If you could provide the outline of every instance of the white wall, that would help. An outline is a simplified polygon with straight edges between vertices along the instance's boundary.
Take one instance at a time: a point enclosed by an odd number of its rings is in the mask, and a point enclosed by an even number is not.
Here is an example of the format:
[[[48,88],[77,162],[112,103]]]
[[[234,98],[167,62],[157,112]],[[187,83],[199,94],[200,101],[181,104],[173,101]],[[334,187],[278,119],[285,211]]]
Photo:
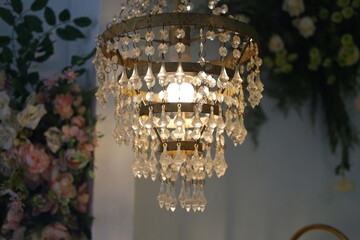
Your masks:
[[[335,177],[333,171],[339,158],[331,156],[321,115],[317,119],[316,126],[312,128],[306,108],[302,119],[295,113],[290,114],[287,118],[275,110],[274,102],[266,98],[262,104],[268,116],[269,120],[262,129],[259,138],[259,147],[255,149],[249,137],[243,146],[235,148],[229,144],[226,154],[226,158],[229,166],[227,173],[220,179],[213,178],[207,181],[206,194],[208,205],[204,213],[187,213],[182,209],[177,209],[175,213],[170,213],[158,207],[156,199],[159,189],[159,184],[146,181],[137,181],[136,186],[135,223],[134,240],[163,240],[167,239],[178,240],[195,240],[199,239],[216,240],[276,240],[289,239],[297,230],[306,225],[314,223],[322,223],[334,226],[346,233],[350,239],[360,239],[359,223],[360,219],[360,192],[358,188],[353,192],[345,193],[335,191],[332,186],[340,179]],[[359,186],[360,180],[360,166],[359,162],[360,150],[352,156],[353,168],[347,179],[354,180]],[[336,239],[324,233],[319,234],[313,233],[301,239]]]
[[[117,145],[112,137],[112,133],[115,126],[115,121],[113,117],[115,107],[112,97],[106,109],[104,110],[97,106],[97,113],[106,117],[105,121],[98,124],[97,130],[106,135],[101,139],[95,155],[97,168],[95,172],[94,197],[93,207],[95,220],[93,227],[93,239],[96,240],[128,240],[133,239],[133,220],[134,198],[134,179],[130,169],[130,165],[133,160],[133,154],[131,148]],[[107,22],[111,20],[114,14],[118,12],[121,1],[109,0],[102,0],[99,8],[93,10],[99,12],[100,25],[99,34],[105,30]]]

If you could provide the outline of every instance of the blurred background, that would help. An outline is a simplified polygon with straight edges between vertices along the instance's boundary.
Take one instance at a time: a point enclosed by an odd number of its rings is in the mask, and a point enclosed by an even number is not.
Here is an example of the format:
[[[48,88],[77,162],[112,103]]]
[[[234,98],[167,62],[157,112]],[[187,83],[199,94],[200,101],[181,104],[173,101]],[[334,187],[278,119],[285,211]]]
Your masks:
[[[257,147],[249,136],[242,146],[235,147],[229,144],[225,153],[229,169],[222,179],[209,178],[206,190],[208,204],[204,213],[188,213],[178,210],[174,213],[160,209],[156,200],[159,188],[159,184],[148,181],[134,179],[130,169],[133,156],[131,147],[118,146],[111,136],[115,122],[113,118],[114,105],[111,101],[105,110],[97,107],[96,113],[106,118],[97,125],[97,130],[104,134],[95,153],[96,164],[92,205],[92,213],[95,218],[92,229],[93,239],[132,239],[136,240],[153,239],[193,240],[197,239],[220,240],[250,239],[257,240],[263,239],[270,240],[289,239],[297,230],[306,225],[314,223],[328,224],[339,229],[351,239],[360,239],[359,223],[360,219],[360,164],[360,149],[357,145],[350,154],[351,171],[345,174],[345,179],[353,183],[356,187],[353,191],[347,192],[336,191],[334,185],[343,178],[335,174],[334,170],[342,158],[341,151],[333,154],[329,145],[327,128],[324,123],[329,116],[320,111],[323,107],[320,103],[314,108],[310,101],[303,104],[299,111],[291,110],[286,114],[277,108],[278,102],[266,94],[260,105],[268,118],[259,131]],[[92,37],[104,31],[107,23],[119,10],[121,0],[64,0],[48,2],[53,9],[69,9],[74,15],[90,17],[93,21],[91,28],[86,34],[89,38],[72,42],[56,41],[56,54],[44,65],[39,65],[40,71],[43,75],[58,71],[58,66],[65,66],[71,55],[88,53],[95,45]],[[347,103],[347,108],[351,121],[359,127],[360,111],[355,108],[354,98]],[[90,70],[80,80],[82,86],[95,85],[95,73],[90,63],[84,66]],[[325,233],[311,233],[302,239],[337,239]],[[242,9],[241,1],[228,1],[230,8]],[[257,1],[257,7],[266,12],[266,2]],[[263,16],[254,16],[250,15],[258,25]],[[265,88],[272,83],[266,79],[266,72],[263,78]],[[270,28],[274,26],[263,22],[263,28]],[[0,25],[1,32],[6,32],[6,27]],[[354,14],[360,15],[358,8]],[[315,115],[314,122],[311,115]],[[259,31],[260,38],[263,32]]]

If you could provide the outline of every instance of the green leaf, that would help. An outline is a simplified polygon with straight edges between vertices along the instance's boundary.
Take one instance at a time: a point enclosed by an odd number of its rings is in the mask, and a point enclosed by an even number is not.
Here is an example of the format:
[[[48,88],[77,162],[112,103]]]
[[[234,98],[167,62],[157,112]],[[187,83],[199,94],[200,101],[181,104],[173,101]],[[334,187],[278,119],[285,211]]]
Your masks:
[[[43,53],[43,54],[37,57],[36,57],[35,61],[39,62],[43,62],[49,58],[49,57],[53,55],[54,51],[54,48],[53,43],[50,38],[50,35],[47,35],[44,39],[40,44],[39,46],[38,53]]]
[[[74,55],[76,56],[72,56],[71,61],[71,65],[75,66],[76,65],[82,60],[82,57],[78,56]]]
[[[31,31],[27,25],[28,24],[22,23],[14,27],[14,29],[18,37],[17,36],[17,40],[21,45],[26,46],[33,37]]]
[[[9,44],[11,40],[10,37],[6,36],[0,36],[0,47],[4,47],[8,45]]]
[[[7,63],[11,63],[13,58],[13,56],[12,52],[8,47],[4,47],[2,54],[1,53],[3,61]]]
[[[77,18],[73,20],[75,24],[76,25],[80,27],[86,27],[90,25],[92,21],[91,22],[90,18],[86,17],[79,17],[81,18]]]
[[[31,72],[33,73],[29,73],[27,77],[28,81],[32,84],[36,84],[39,80],[39,73],[37,72]]]
[[[90,53],[84,56],[78,56],[76,55],[72,56],[71,61],[71,65],[74,66],[81,66],[85,64],[88,60],[94,56],[96,52],[96,48],[94,48]]]
[[[95,178],[95,175],[93,170],[89,169],[88,172],[88,176],[93,179]]]
[[[52,26],[56,24],[56,17],[54,12],[51,8],[47,7],[46,7],[44,12],[44,16],[47,23]]]
[[[35,0],[31,6],[31,10],[33,11],[37,11],[42,9],[47,5],[48,1],[49,0]]]
[[[11,0],[11,5],[14,11],[18,13],[21,13],[23,9],[23,5],[21,1],[22,0]]]
[[[33,31],[38,32],[42,32],[43,30],[42,25],[42,21],[36,16],[32,15],[28,15],[24,17],[24,20],[29,28],[30,29]]]
[[[69,10],[65,9],[61,12],[60,12],[59,16],[59,20],[63,22],[67,21],[69,20],[71,16]]]
[[[15,18],[12,14],[10,10],[5,8],[0,7],[0,18],[4,20],[7,24],[12,25],[15,23]]]
[[[76,28],[72,26],[68,25],[64,28],[58,28],[56,32],[59,37],[64,40],[70,41],[75,40],[78,38],[83,38],[85,37],[81,31],[80,31]]]

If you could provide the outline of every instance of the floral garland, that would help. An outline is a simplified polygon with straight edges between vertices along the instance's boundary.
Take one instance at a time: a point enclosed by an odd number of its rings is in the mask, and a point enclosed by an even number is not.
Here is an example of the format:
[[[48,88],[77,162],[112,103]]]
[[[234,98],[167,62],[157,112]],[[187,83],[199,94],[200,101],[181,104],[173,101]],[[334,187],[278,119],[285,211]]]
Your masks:
[[[96,119],[91,110],[94,91],[81,89],[75,78],[86,70],[79,68],[93,56],[94,51],[85,56],[71,56],[71,67],[65,67],[60,75],[42,80],[36,66],[49,59],[54,53],[54,37],[69,41],[86,38],[80,29],[90,25],[92,21],[88,17],[71,18],[71,14],[66,8],[57,14],[48,4],[48,0],[33,0],[31,4],[23,4],[21,0],[5,0],[0,9],[0,20],[7,24],[8,36],[0,36],[0,224],[1,222],[0,239],[90,239],[92,218],[89,212],[89,205],[91,194],[91,178],[93,177],[94,159],[93,153],[96,142],[95,125]]]
[[[322,0],[316,1],[292,0],[256,1],[241,0],[235,3],[229,2],[229,7],[240,15],[234,16],[246,20],[251,19],[251,23],[255,25],[259,33],[263,48],[264,64],[269,70],[265,80],[267,94],[277,100],[279,108],[286,113],[293,108],[300,112],[302,107],[310,102],[312,119],[320,108],[324,117],[331,149],[335,154],[340,147],[342,159],[336,168],[336,174],[343,175],[350,170],[350,150],[358,146],[358,132],[353,123],[350,116],[348,103],[355,99],[356,108],[360,109],[360,98],[359,94],[360,86],[360,55],[359,51],[360,33],[357,29],[360,23],[360,0]],[[319,102],[322,107],[318,108]]]
[[[1,192],[9,200],[5,218],[2,219],[2,234],[7,237],[27,233],[34,239],[70,239],[71,234],[89,235],[89,225],[81,220],[92,221],[88,213],[88,206],[90,198],[89,189],[89,176],[93,177],[93,152],[96,144],[95,127],[95,120],[89,109],[92,92],[83,92],[75,81],[76,73],[69,69],[58,77],[46,79],[38,84],[36,92],[28,97],[24,109],[16,109],[11,106],[11,88],[5,88],[10,84],[2,71],[0,82],[2,87],[0,94],[0,147],[1,151],[0,172],[3,182]]]

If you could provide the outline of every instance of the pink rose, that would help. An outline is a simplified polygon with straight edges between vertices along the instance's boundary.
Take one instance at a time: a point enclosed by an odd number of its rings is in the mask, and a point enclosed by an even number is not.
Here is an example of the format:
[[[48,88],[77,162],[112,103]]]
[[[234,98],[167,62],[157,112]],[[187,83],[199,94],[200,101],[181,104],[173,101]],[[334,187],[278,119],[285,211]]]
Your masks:
[[[37,199],[38,202],[41,202],[41,206],[33,210],[33,215],[36,216],[40,215],[42,213],[50,212],[51,214],[55,214],[58,210],[58,205],[54,200],[50,199],[47,195],[43,194],[44,195],[39,195]]]
[[[43,80],[45,86],[49,89],[53,88],[54,86],[58,86],[58,78],[54,77],[52,78],[50,78]]]
[[[60,173],[56,172],[55,177],[53,174],[52,180],[50,184],[51,189],[59,196],[57,197],[74,198],[76,195],[76,189],[73,184],[73,176],[69,173]]]
[[[34,146],[32,144],[28,143],[24,143],[20,145],[17,150],[17,155],[19,156],[20,162],[25,163],[25,158],[28,153],[34,149]]]
[[[62,136],[62,140],[63,142],[67,142],[71,139],[69,138],[75,138],[78,142],[82,143],[86,141],[86,137],[84,131],[80,129],[79,128],[79,127],[74,125],[70,127],[68,125],[64,125],[62,128],[63,135]]]
[[[82,127],[84,125],[85,119],[83,117],[79,116],[76,116],[71,119],[71,124],[75,125],[79,127]]]
[[[77,113],[81,115],[83,115],[86,111],[86,107],[82,106],[81,106],[77,108]]]
[[[64,158],[66,162],[71,169],[79,169],[80,165],[84,163],[82,162],[89,162],[90,158],[89,154],[86,152],[81,151],[77,151],[74,149],[68,149],[65,153],[65,154]],[[82,168],[86,166],[87,165],[83,165]]]
[[[69,119],[73,114],[73,110],[71,106],[73,101],[73,97],[69,95],[59,94],[61,95],[57,95],[54,101],[55,108],[55,112],[59,114],[62,120],[65,119]]]
[[[70,240],[71,238],[69,233],[66,227],[62,224],[57,222],[58,223],[52,224],[54,225],[49,225],[44,228],[41,233],[41,240]]]
[[[3,230],[14,230],[20,227],[20,223],[24,216],[24,213],[20,199],[16,198],[12,198],[12,202],[9,205],[9,209],[6,216],[5,223],[2,227]]]
[[[67,125],[62,126],[62,129],[61,129],[63,133],[62,137],[61,137],[63,142],[68,142],[70,138],[76,137],[79,133],[80,129],[76,126],[71,126],[71,127]]]
[[[94,145],[90,143],[83,143],[79,145],[80,149],[84,152],[89,155],[91,155],[91,154],[94,150]]]
[[[64,158],[68,166],[72,169],[77,169],[81,163],[82,162],[76,162],[74,158],[76,153],[77,153],[75,149],[68,149],[65,153]]]
[[[77,204],[75,207],[78,211],[82,213],[86,213],[88,209],[88,204],[90,199],[90,195],[88,193],[87,188],[87,184],[85,183],[81,185],[78,190]]]
[[[45,172],[49,166],[50,164],[50,159],[48,155],[46,154],[44,149],[32,148],[31,149],[25,156],[25,158],[24,160],[26,165],[27,165],[29,173],[38,174]]]
[[[66,69],[68,70],[65,70],[63,74],[62,73],[60,77],[64,79],[68,80],[68,83],[73,83],[75,80],[78,74],[76,73],[71,69]]]
[[[45,103],[49,102],[49,94],[44,92],[39,92],[36,96],[36,101],[39,103]]]

